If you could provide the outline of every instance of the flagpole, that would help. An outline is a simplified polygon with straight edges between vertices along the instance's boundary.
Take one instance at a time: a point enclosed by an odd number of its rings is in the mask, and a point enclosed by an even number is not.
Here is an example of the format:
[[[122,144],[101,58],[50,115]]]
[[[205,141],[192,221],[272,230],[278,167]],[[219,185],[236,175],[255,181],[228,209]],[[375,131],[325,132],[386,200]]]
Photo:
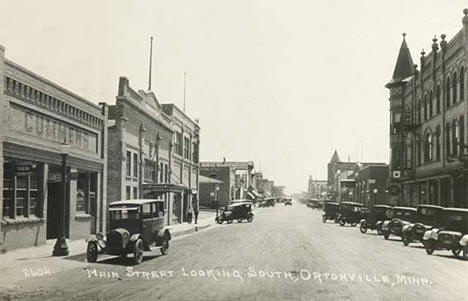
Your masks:
[[[151,86],[152,70],[152,57],[153,41],[153,37],[151,37],[150,40],[150,50],[149,67],[149,77],[148,90],[151,90]]]

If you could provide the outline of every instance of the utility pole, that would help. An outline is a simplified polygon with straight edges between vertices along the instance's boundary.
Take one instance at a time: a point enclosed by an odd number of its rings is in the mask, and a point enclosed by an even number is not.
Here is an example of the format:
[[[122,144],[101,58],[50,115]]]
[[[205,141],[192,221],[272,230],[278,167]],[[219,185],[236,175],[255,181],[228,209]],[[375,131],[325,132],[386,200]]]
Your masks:
[[[153,37],[151,37],[150,40],[150,50],[149,67],[149,77],[148,90],[151,90],[152,71],[152,55]]]

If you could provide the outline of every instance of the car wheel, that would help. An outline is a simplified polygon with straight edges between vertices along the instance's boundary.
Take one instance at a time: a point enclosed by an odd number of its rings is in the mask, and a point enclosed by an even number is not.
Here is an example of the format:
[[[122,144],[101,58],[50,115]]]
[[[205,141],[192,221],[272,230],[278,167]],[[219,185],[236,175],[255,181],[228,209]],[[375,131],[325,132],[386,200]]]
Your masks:
[[[404,246],[408,246],[410,242],[409,235],[407,234],[403,234],[402,237],[403,242]]]
[[[388,240],[390,235],[388,232],[384,232],[386,233],[383,233],[385,241],[386,240]]]
[[[356,222],[352,222],[351,225],[352,227],[356,227],[357,225],[357,223]]]
[[[135,242],[134,246],[134,250],[133,255],[134,255],[133,260],[134,264],[138,265],[139,264],[142,262],[143,258],[143,254],[144,250],[143,241],[140,239],[139,239]]]
[[[427,242],[426,240],[425,246],[426,252],[428,255],[432,255],[434,251],[434,246],[432,241],[428,240]]]
[[[367,231],[367,224],[365,221],[361,223],[360,228],[361,233],[366,233]]]
[[[242,218],[239,218],[237,219],[238,223],[242,223]]]
[[[463,258],[464,260],[468,260],[468,245],[466,245],[465,247],[464,245],[463,252]]]
[[[247,220],[250,224],[253,220],[253,215],[249,215],[247,218]]]
[[[169,251],[169,240],[165,237],[162,243],[161,248],[160,250],[162,255],[167,255]]]
[[[340,218],[339,221],[340,226],[345,226],[346,222],[344,218]]]
[[[95,263],[97,261],[98,255],[98,250],[97,243],[93,241],[89,242],[88,242],[86,255],[87,259],[87,261],[91,263]]]
[[[453,255],[456,257],[459,257],[462,250],[461,248],[456,248],[458,249],[453,249],[451,250]]]
[[[326,223],[327,219],[326,216],[322,216],[322,222],[325,223]]]
[[[221,218],[217,218],[217,220],[216,220],[218,224],[222,224],[223,223],[223,219]]]

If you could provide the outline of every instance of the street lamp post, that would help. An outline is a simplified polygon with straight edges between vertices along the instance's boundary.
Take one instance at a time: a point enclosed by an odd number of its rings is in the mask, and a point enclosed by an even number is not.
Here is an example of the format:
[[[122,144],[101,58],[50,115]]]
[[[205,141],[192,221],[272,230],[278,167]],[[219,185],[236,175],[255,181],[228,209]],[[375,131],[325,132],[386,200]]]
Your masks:
[[[62,151],[61,155],[62,159],[62,166],[61,171],[62,183],[63,195],[62,193],[63,201],[61,202],[62,210],[60,220],[60,235],[58,235],[57,240],[54,246],[53,256],[67,256],[69,253],[68,245],[67,244],[65,235],[66,229],[65,230],[66,212],[67,190],[67,162],[68,154],[69,153],[65,152],[65,147],[69,146],[65,140],[62,144]]]

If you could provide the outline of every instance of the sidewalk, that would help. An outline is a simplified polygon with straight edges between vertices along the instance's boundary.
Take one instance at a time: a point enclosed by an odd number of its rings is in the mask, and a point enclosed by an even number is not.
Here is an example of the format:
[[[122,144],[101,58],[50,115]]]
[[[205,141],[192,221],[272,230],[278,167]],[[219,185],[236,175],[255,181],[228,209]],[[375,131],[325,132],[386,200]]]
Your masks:
[[[79,267],[85,267],[88,263],[74,260],[62,260],[68,258],[82,255],[86,253],[86,239],[67,241],[69,249],[69,256],[65,257],[52,257],[52,251],[56,240],[48,240],[45,244],[40,246],[13,250],[0,255],[0,290],[7,288],[15,288],[18,281],[39,276],[49,276],[55,273]],[[215,213],[212,212],[200,211],[198,225],[185,223],[167,226],[171,232],[173,238],[184,235],[204,229],[215,223]]]

